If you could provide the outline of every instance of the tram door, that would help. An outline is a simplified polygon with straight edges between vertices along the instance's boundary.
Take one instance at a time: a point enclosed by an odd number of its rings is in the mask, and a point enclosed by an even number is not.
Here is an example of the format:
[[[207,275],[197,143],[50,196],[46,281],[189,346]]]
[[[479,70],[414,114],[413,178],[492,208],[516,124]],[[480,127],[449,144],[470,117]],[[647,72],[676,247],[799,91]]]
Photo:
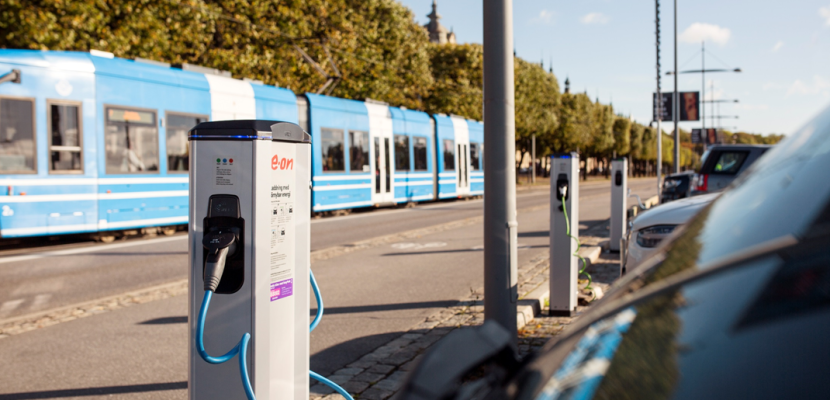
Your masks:
[[[394,163],[394,152],[392,138],[392,121],[388,106],[377,104],[365,103],[369,112],[370,134],[372,138],[371,152],[372,170],[372,203],[377,204],[390,203],[394,202],[394,173],[393,169]]]
[[[456,194],[460,196],[469,195],[470,191],[469,179],[470,175],[469,140],[469,133],[466,120],[458,117],[452,117],[455,134],[456,149],[456,183],[457,187]]]

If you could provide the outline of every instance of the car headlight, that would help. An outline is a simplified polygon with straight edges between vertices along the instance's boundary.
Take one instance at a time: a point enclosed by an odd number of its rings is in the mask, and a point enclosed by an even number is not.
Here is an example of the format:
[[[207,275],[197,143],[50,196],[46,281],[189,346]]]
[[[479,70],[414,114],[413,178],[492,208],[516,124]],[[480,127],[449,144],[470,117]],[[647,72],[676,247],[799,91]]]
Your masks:
[[[641,247],[650,248],[656,247],[663,239],[672,233],[676,226],[677,225],[657,225],[641,229],[637,233],[637,242]]]

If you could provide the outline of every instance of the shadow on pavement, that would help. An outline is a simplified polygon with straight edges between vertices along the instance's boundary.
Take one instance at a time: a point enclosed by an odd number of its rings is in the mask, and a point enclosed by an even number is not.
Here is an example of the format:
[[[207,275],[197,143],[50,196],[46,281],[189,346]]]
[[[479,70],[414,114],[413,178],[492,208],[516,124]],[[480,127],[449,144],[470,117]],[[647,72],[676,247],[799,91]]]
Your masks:
[[[172,317],[165,317],[153,319],[141,322],[138,324],[145,325],[157,325],[170,324],[187,323],[189,317],[185,316],[174,316]]]
[[[317,373],[327,376],[351,363],[355,362],[363,356],[370,353],[379,347],[399,337],[406,332],[398,331],[392,332],[365,336],[353,339],[333,346],[311,355],[310,360],[310,369]],[[318,382],[311,378],[310,382],[312,386],[316,385]],[[313,334],[311,341],[314,341]]]
[[[409,303],[400,303],[362,306],[344,307],[324,307],[324,315],[357,313],[383,311],[429,308],[442,308],[454,306],[459,303],[459,300],[445,300],[443,301],[413,302]],[[316,307],[310,310],[310,316],[316,315],[317,310]]]
[[[179,382],[159,383],[132,385],[95,387],[89,388],[68,389],[41,391],[16,393],[0,394],[0,400],[17,400],[40,399],[49,399],[71,397],[77,397],[137,393],[158,391],[179,390],[187,389],[187,381],[181,381]]]

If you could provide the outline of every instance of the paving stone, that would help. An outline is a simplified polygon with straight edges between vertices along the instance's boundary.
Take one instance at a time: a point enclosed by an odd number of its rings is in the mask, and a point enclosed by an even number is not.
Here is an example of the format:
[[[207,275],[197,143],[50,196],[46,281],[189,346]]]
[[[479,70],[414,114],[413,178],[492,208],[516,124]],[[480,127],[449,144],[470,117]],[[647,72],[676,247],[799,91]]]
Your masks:
[[[403,350],[392,355],[378,362],[382,364],[399,366],[409,361],[414,358],[418,353],[414,350]]]
[[[363,392],[359,396],[361,400],[383,400],[387,399],[392,396],[395,392],[389,390],[385,390],[376,387],[372,387]]]
[[[340,386],[349,393],[352,394],[357,394],[362,392],[367,389],[371,385],[367,382],[358,381],[354,380],[349,381]]]
[[[401,381],[388,378],[379,382],[372,387],[374,389],[378,389],[392,392],[396,392],[400,387],[404,383]]]
[[[310,389],[310,393],[313,394],[317,395],[319,397],[332,393],[334,393],[334,390],[327,386],[321,383],[320,383],[313,385]]]
[[[383,373],[379,373],[363,372],[353,378],[353,381],[375,383],[385,378],[387,374]],[[394,367],[388,366],[392,369]]]
[[[326,378],[339,385],[341,385],[350,380],[353,376],[351,375],[333,375]]]
[[[400,338],[412,341],[416,340],[424,336],[424,334],[416,333],[409,333],[402,335]]]
[[[339,375],[354,376],[360,373],[365,369],[361,368],[357,368],[351,367],[353,368],[345,368],[338,370],[334,372],[334,375]]]
[[[394,370],[396,368],[393,366],[386,365],[380,364],[376,364],[370,368],[366,371],[367,373],[382,374],[385,376],[387,374]]]
[[[372,361],[357,361],[347,365],[347,367],[352,368],[358,368],[367,369],[372,367],[376,365],[376,362]]]

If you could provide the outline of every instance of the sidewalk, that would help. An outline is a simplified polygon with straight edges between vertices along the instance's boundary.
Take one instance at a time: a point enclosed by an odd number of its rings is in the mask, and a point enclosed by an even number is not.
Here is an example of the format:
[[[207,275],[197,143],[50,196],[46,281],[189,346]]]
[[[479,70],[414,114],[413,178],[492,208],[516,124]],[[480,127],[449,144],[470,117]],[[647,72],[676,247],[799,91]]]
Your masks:
[[[384,400],[394,395],[402,385],[407,374],[431,345],[455,329],[483,324],[483,289],[477,289],[455,305],[435,313],[403,334],[362,357],[358,360],[335,372],[328,378],[339,384],[356,398],[372,400]],[[572,318],[560,317],[548,317],[544,309],[548,295],[549,258],[547,254],[535,258],[518,269],[519,303],[518,309],[519,349],[521,357],[540,348],[549,340],[559,333],[590,304],[591,295],[581,293],[577,316]],[[587,270],[593,278],[593,287],[599,288],[597,295],[605,292],[619,275],[619,256],[606,251],[609,233],[607,220],[592,227],[579,238],[583,245],[580,254],[590,261]],[[310,399],[332,400],[342,398],[328,387],[312,381]]]

